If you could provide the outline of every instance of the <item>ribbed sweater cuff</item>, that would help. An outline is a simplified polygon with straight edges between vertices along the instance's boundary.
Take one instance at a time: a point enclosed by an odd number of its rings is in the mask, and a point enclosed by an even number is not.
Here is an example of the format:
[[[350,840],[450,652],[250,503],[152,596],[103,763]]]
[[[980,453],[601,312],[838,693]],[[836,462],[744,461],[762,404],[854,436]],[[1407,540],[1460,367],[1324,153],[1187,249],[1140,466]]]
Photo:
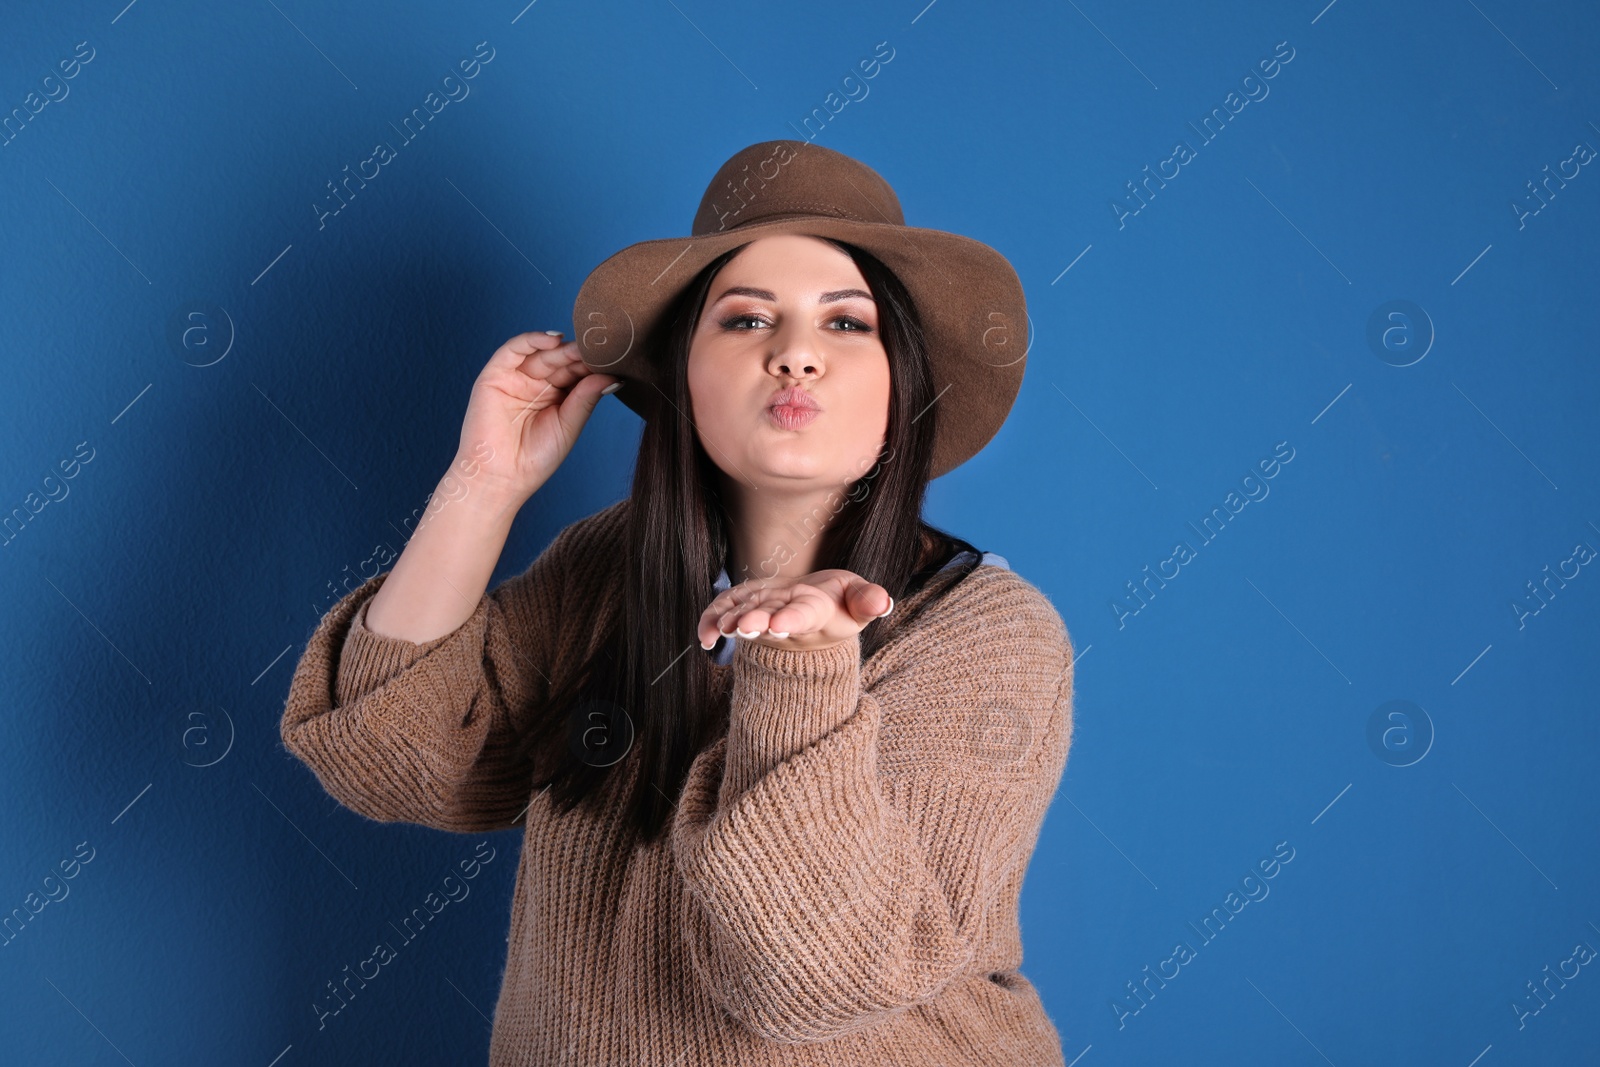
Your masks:
[[[337,652],[338,662],[332,688],[336,707],[362,708],[360,715],[381,739],[403,739],[405,743],[387,756],[396,761],[415,760],[415,753],[426,753],[426,766],[410,766],[405,775],[450,778],[478,758],[493,720],[488,713],[470,716],[475,694],[484,681],[484,646],[490,597],[484,596],[464,623],[449,634],[421,643],[375,633],[365,625],[366,609],[388,572],[365,585]],[[394,692],[382,697],[373,695],[393,683]]]
[[[719,802],[724,807],[783,761],[799,753],[835,729],[856,712],[860,696],[860,644],[858,635],[833,646],[815,650],[789,650],[740,639],[733,658],[732,697],[724,777]]]
[[[416,643],[405,639],[377,634],[366,627],[365,619],[370,597],[361,604],[351,621],[340,654],[336,685],[336,695],[339,706],[347,705],[382,686],[423,657],[427,652],[448,640],[454,633],[423,643]]]

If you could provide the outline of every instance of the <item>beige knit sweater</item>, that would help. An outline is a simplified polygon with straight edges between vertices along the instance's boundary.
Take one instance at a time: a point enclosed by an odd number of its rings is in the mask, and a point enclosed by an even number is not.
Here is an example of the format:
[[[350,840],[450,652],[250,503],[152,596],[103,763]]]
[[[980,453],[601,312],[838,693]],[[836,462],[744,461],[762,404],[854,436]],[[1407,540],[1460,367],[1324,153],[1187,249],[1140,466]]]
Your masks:
[[[530,707],[539,708],[553,675],[572,668],[598,641],[598,624],[621,600],[616,567],[627,499],[567,526],[528,569],[488,592],[456,632],[422,645],[365,630],[364,606],[388,575],[379,574],[343,598],[322,618],[295,670],[281,723],[282,740],[340,803],[369,818],[468,833],[523,827],[507,957],[489,1045],[492,1067],[769,1065],[1042,1067],[1063,1064],[1060,1036],[1024,975],[1017,905],[1024,871],[1065,766],[1072,732],[1072,646],[1059,614],[1041,592],[1007,568],[982,564],[864,664],[858,637],[827,650],[785,651],[740,640],[729,666],[711,665],[727,724],[694,761],[667,833],[653,845],[635,839],[608,804],[605,817],[557,813],[510,753]],[[895,608],[908,613],[941,583],[930,583]],[[615,768],[629,782],[639,761],[625,757]]]

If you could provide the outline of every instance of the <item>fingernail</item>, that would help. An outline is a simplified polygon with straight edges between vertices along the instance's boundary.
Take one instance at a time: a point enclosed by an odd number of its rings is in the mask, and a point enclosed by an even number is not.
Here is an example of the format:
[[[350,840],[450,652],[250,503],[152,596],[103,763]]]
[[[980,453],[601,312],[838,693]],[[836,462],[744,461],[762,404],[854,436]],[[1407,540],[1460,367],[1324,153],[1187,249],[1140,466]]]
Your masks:
[[[618,391],[624,383],[621,380],[606,387],[601,391],[601,395],[609,395]]]
[[[748,634],[741,630],[735,630],[738,635],[747,639],[752,639],[760,635],[760,631],[753,631]]]
[[[548,330],[544,331],[547,335],[554,336],[563,336],[563,331],[559,330]]]
[[[891,595],[889,606],[885,611],[875,618],[881,618],[887,616],[893,611],[894,603],[892,596]]]
[[[769,631],[770,636],[781,638],[785,638],[789,636],[789,632],[785,632]]]

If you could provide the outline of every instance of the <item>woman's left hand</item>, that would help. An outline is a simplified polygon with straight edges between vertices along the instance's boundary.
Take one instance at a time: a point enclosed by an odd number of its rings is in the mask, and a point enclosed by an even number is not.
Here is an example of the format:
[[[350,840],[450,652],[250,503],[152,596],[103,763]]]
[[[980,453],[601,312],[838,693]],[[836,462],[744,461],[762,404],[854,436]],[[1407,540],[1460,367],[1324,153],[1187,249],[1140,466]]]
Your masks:
[[[735,634],[771,647],[805,650],[826,648],[846,641],[875,619],[888,615],[894,604],[886,589],[845,569],[827,569],[796,577],[757,578],[736,585],[718,595],[703,612],[696,631],[703,649],[713,647],[718,635],[731,636]]]

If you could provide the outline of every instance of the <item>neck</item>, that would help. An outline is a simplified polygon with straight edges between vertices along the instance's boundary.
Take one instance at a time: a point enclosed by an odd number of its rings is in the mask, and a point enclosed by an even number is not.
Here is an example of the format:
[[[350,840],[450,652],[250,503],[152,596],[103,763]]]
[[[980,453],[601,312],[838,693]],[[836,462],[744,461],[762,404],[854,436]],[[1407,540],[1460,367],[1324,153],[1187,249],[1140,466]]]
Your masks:
[[[771,490],[751,491],[742,486],[731,486],[723,476],[723,499],[730,502],[730,560],[727,567],[731,585],[758,578],[801,577],[815,571],[823,533],[835,522],[849,501],[842,489],[783,495]],[[919,568],[932,560],[939,545],[925,531],[920,534]]]
[[[801,577],[814,571],[824,533],[835,523],[849,502],[843,487],[787,492],[769,488],[758,490],[728,482],[724,476],[724,500],[729,501],[730,557],[728,572],[732,585],[760,578]]]

